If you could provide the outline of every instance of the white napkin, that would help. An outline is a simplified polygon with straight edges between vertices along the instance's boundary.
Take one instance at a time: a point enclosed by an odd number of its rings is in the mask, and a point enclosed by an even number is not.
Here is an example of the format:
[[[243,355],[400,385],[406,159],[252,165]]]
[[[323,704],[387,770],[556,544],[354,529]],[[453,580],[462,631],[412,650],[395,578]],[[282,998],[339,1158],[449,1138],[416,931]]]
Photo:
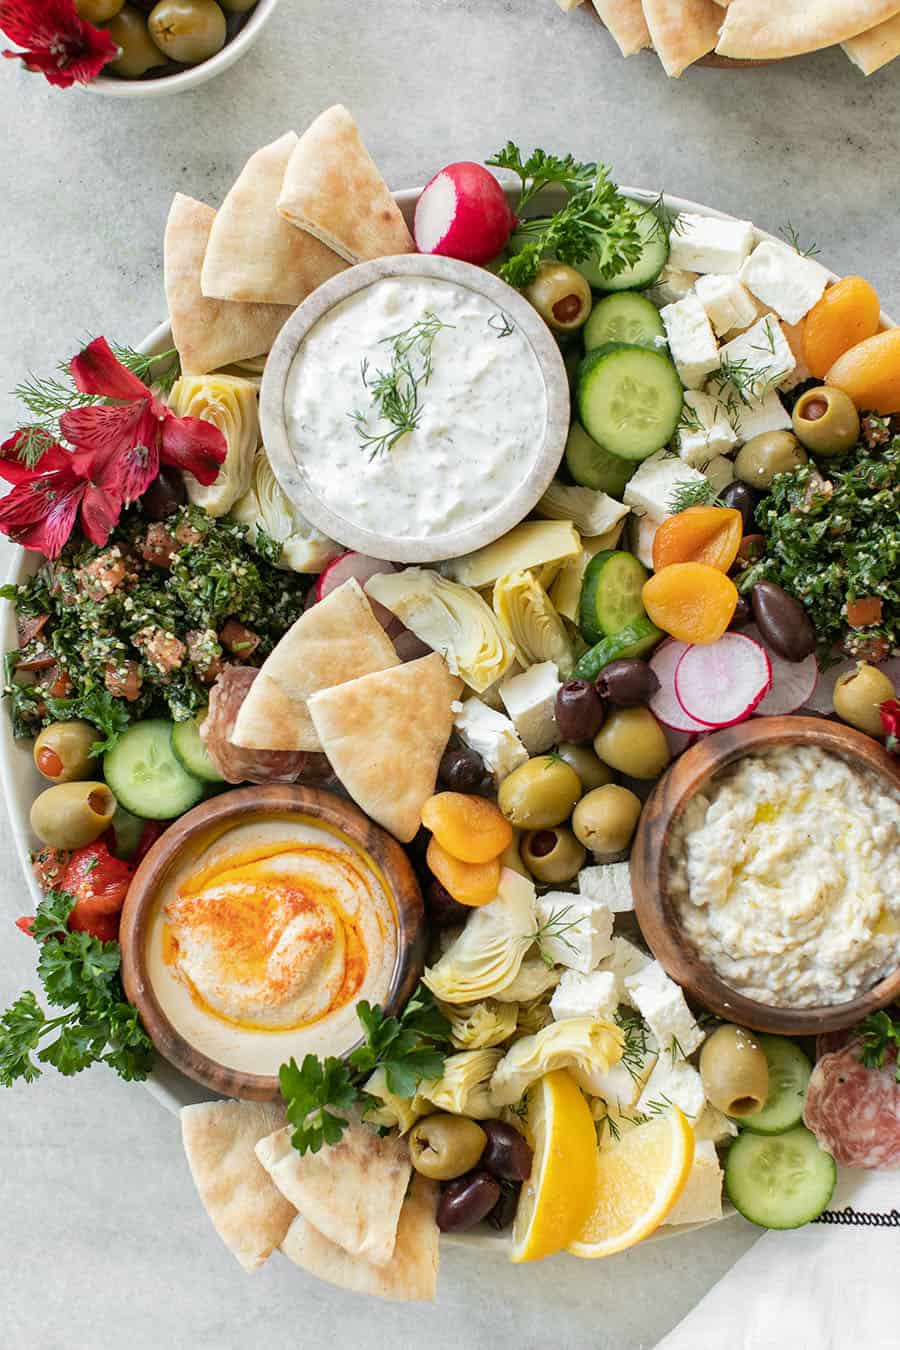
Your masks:
[[[833,1200],[819,1220],[801,1229],[766,1233],[668,1336],[659,1343],[656,1350],[883,1350],[898,1350],[900,1339],[900,1171],[841,1170]]]

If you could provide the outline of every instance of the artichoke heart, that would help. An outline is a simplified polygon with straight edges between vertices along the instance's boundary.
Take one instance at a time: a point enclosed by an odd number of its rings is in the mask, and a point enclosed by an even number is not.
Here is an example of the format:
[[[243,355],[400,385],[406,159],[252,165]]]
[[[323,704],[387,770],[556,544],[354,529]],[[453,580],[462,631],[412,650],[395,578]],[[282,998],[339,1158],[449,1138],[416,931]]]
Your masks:
[[[592,1084],[607,1073],[621,1059],[624,1042],[622,1030],[614,1024],[589,1017],[578,1017],[552,1023],[536,1033],[516,1041],[497,1066],[490,1084],[494,1106],[499,1107],[515,1104],[534,1081],[551,1071],[560,1068],[567,1068],[583,1090],[590,1092]]]
[[[552,991],[558,984],[562,971],[549,966],[541,957],[530,957],[523,961],[515,978],[502,990],[495,995],[496,1001],[505,1002],[529,1003]]]
[[[548,660],[554,662],[562,678],[566,679],[571,675],[575,662],[573,646],[560,616],[555,609],[547,593],[530,571],[522,570],[507,574],[496,582],[493,594],[494,611],[515,645],[517,659],[525,669]]]
[[[445,563],[441,569],[453,580],[479,589],[493,585],[500,577],[513,571],[555,565],[567,558],[576,556],[581,547],[578,533],[569,520],[524,521],[497,540],[472,553]]]
[[[535,931],[534,907],[535,889],[532,883],[510,869],[503,868],[497,898],[484,906],[474,909],[461,933],[434,966],[425,970],[422,981],[440,1001],[456,1005],[472,1003],[495,995],[515,980]]]
[[[234,504],[230,512],[231,518],[247,525],[252,542],[260,529],[283,546],[276,565],[283,569],[303,573],[319,573],[343,551],[341,547],[321,533],[292,505],[275,476],[264,447],[260,446],[253,460],[251,481],[247,490]]]
[[[572,486],[553,481],[535,507],[536,515],[555,520],[570,521],[582,535],[593,536],[601,535],[612,529],[629,514],[631,508],[603,492],[582,486]]]
[[[549,1003],[549,999],[546,994],[518,1005],[517,1030],[523,1035],[531,1035],[542,1029],[554,1020]]]
[[[410,1100],[397,1096],[387,1088],[385,1067],[378,1066],[366,1081],[362,1090],[380,1103],[365,1110],[364,1116],[367,1123],[386,1128],[398,1128],[401,1134],[405,1134],[423,1114],[429,1113],[431,1108],[428,1102],[418,1097]]]
[[[367,594],[391,611],[422,641],[443,655],[452,673],[460,676],[471,689],[479,694],[506,673],[514,660],[514,649],[488,605],[473,589],[448,580],[433,570],[411,567],[399,572],[374,575],[366,585]]]
[[[218,427],[226,440],[226,457],[213,484],[204,487],[189,471],[183,474],[187,495],[191,502],[202,507],[213,517],[223,516],[250,487],[254,456],[259,439],[257,390],[251,381],[227,375],[209,374],[197,376],[182,376],[174,385],[169,395],[169,405],[178,416],[199,418]]]
[[[506,1041],[515,1031],[518,1019],[518,1003],[500,1003],[489,1000],[466,1006],[444,1005],[442,1011],[450,1023],[452,1044],[461,1049],[473,1050],[494,1047]]]
[[[438,1109],[476,1119],[487,1119],[495,1115],[489,1085],[502,1056],[502,1050],[487,1049],[467,1050],[446,1058],[442,1078],[435,1082],[420,1083],[419,1095]]]

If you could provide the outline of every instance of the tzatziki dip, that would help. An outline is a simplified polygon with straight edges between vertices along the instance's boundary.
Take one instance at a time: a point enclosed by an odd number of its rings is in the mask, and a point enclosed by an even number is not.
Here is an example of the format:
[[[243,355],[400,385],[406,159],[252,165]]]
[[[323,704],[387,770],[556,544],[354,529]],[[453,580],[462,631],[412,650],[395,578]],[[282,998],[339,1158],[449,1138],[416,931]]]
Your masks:
[[[300,345],[286,381],[284,410],[289,439],[312,492],[328,509],[358,528],[397,538],[428,538],[482,521],[499,508],[533,467],[546,432],[547,399],[542,370],[527,338],[496,304],[468,287],[437,279],[410,275],[380,279],[339,303],[315,324]]]
[[[683,931],[700,955],[733,990],[758,1001],[779,1007],[806,1008],[842,1003],[860,995],[899,965],[900,949],[900,795],[871,773],[814,746],[792,746],[746,756],[719,774],[691,799],[675,826],[670,847],[668,889]]]

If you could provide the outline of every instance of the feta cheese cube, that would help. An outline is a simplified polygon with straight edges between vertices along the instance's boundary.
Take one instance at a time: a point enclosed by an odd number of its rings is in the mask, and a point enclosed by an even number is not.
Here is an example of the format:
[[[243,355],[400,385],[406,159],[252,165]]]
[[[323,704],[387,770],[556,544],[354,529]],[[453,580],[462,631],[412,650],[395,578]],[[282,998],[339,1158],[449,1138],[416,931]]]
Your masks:
[[[747,289],[735,274],[723,274],[711,273],[698,277],[694,289],[704,308],[716,334],[721,336],[733,329],[742,329],[752,324],[757,319],[757,305]]]
[[[477,698],[470,698],[464,702],[455,716],[454,725],[464,741],[481,756],[487,769],[494,774],[500,781],[519,765],[527,761],[529,756],[516,731],[514,724],[502,714],[489,707]]]
[[[729,419],[727,407],[716,394],[688,389],[685,393],[683,412],[677,435],[679,457],[688,464],[703,469],[714,456],[727,454],[737,446],[738,439]]]
[[[653,540],[661,522],[653,520],[648,514],[636,519],[636,526],[634,534],[634,553],[648,570],[653,570]]]
[[[705,1036],[698,1026],[687,1005],[680,987],[668,977],[659,962],[655,961],[625,980],[625,987],[664,1051],[675,1057],[687,1057],[702,1044]]]
[[[737,443],[741,444],[764,432],[779,430],[789,430],[792,425],[791,418],[775,389],[768,389],[762,399],[753,398],[743,401],[731,385],[725,384],[720,394],[727,402],[737,428]]]
[[[578,885],[580,894],[606,905],[614,915],[634,911],[634,901],[630,880],[630,864],[626,862],[596,865],[583,868],[578,875]]]
[[[674,489],[680,484],[704,482],[704,475],[674,455],[668,455],[664,449],[644,460],[626,485],[622,500],[637,510],[644,513],[658,524],[672,513],[670,501]]]
[[[592,1095],[603,1100],[607,1105],[617,1111],[633,1106],[641,1092],[643,1086],[620,1061],[605,1074],[597,1072],[587,1074],[584,1078],[585,1089]]]
[[[735,477],[733,464],[731,460],[722,455],[717,455],[706,465],[703,471],[706,479],[719,494],[729,483],[733,482]]]
[[[535,665],[500,686],[500,696],[522,742],[531,755],[541,754],[557,742],[558,736],[555,714],[556,698],[561,685],[555,663],[547,661]]]
[[[607,907],[585,897],[563,892],[549,892],[535,900],[535,911],[538,928],[541,932],[540,945],[542,953],[556,965],[560,965],[587,974],[594,970],[600,961],[612,952],[612,915]]]
[[[658,308],[681,300],[691,291],[698,276],[696,272],[673,267],[670,263],[666,263],[656,281],[647,291],[647,295]]]
[[[612,940],[612,952],[599,964],[599,969],[612,972],[616,978],[619,1001],[635,1006],[626,982],[629,978],[638,974],[652,964],[653,960],[650,956],[624,937],[616,936]]]
[[[762,400],[768,392],[781,383],[795,368],[796,360],[779,322],[769,313],[743,333],[732,339],[721,348],[721,383],[728,381],[740,387],[740,398]]]
[[[645,1084],[637,1102],[637,1110],[643,1114],[652,1115],[664,1114],[669,1107],[677,1105],[691,1122],[700,1117],[705,1101],[704,1089],[699,1072],[684,1059],[676,1059],[674,1063],[663,1046],[656,1063]]]
[[[564,971],[550,1002],[550,1009],[556,1021],[574,1017],[591,1017],[596,1020],[610,1020],[614,1017],[618,1002],[615,976],[610,972],[592,971],[586,974],[571,969]]]
[[[777,312],[787,323],[797,324],[819,300],[830,280],[830,272],[812,259],[802,256],[786,244],[773,241],[762,241],[753,251],[741,268],[740,279],[757,298]]]
[[[722,1217],[722,1197],[723,1175],[714,1144],[707,1140],[698,1140],[695,1145],[693,1164],[681,1195],[665,1220],[666,1225],[708,1222]]]
[[[670,235],[669,266],[704,273],[731,274],[738,272],[754,245],[756,236],[754,227],[750,221],[730,220],[683,212],[678,218]]]
[[[660,312],[665,329],[671,355],[683,384],[689,388],[699,388],[708,374],[719,367],[720,359],[716,337],[705,309],[696,294],[690,293],[681,300],[664,307]]]

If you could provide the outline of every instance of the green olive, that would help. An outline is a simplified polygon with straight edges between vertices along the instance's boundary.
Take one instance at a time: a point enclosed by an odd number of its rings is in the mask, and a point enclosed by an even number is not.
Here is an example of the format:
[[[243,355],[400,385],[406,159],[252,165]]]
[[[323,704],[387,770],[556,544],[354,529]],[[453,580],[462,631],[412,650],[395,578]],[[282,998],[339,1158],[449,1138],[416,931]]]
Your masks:
[[[558,828],[533,831],[525,835],[521,847],[521,856],[530,873],[537,881],[547,884],[557,884],[571,881],[581,869],[586,859],[586,850],[569,828]]]
[[[860,424],[858,412],[851,398],[842,390],[827,385],[805,391],[795,403],[792,418],[794,433],[802,444],[814,455],[824,457],[842,454],[856,445],[860,435]]]
[[[647,706],[615,707],[594,739],[594,748],[598,757],[612,768],[633,778],[650,779],[659,776],[671,758],[670,749],[661,725]]]
[[[592,308],[592,297],[590,287],[585,278],[571,266],[554,261],[541,262],[534,280],[524,290],[525,296],[552,330],[559,332],[569,332],[579,328],[586,322]]]
[[[628,848],[642,810],[641,800],[632,791],[619,785],[609,784],[589,792],[578,804],[573,814],[572,827],[579,842],[596,855],[603,856],[617,854]]]
[[[521,831],[514,829],[512,841],[500,855],[501,868],[509,868],[527,879],[531,879],[531,875],[521,859]]]
[[[108,23],[123,8],[124,0],[76,0],[76,8],[80,17],[89,23],[96,25]]]
[[[225,15],[216,0],[159,0],[151,12],[148,21],[150,35],[159,49],[170,59],[189,65],[197,64],[213,56],[224,47],[227,37]]]
[[[543,755],[529,760],[514,770],[501,783],[498,794],[498,804],[505,817],[515,826],[530,830],[556,827],[568,819],[582,792],[581,782],[575,770],[555,755]]]
[[[244,13],[254,8],[259,0],[219,0],[221,7],[230,13]]]
[[[487,1135],[478,1123],[466,1117],[443,1113],[438,1113],[420,1119],[411,1130],[409,1137],[410,1158],[415,1171],[434,1180],[451,1180],[474,1168],[480,1158],[487,1143]]]
[[[95,841],[109,827],[117,806],[116,798],[104,782],[83,781],[58,784],[43,791],[33,802],[30,817],[32,830],[43,843],[54,848],[73,849],[82,847]]]
[[[761,1110],[768,1096],[769,1078],[767,1059],[762,1047],[752,1034],[741,1027],[726,1023],[717,1028],[704,1043],[700,1056],[699,1065],[706,1098],[710,1103],[728,1116],[737,1117],[749,1116]]]
[[[167,60],[150,36],[144,15],[131,5],[125,4],[106,27],[106,31],[122,51],[118,59],[109,64],[108,69],[122,78],[133,79],[144,75],[149,69],[164,65]]]
[[[893,683],[885,673],[872,665],[860,662],[854,670],[840,676],[836,683],[833,696],[834,712],[844,721],[873,737],[880,738],[885,735],[879,712],[879,705],[896,696]]]
[[[601,762],[596,755],[588,746],[563,741],[558,747],[557,754],[576,771],[585,792],[612,782],[613,774],[609,766]]]
[[[808,462],[808,456],[793,434],[784,430],[765,432],[751,438],[740,450],[734,462],[734,471],[738,479],[754,488],[768,488],[777,474],[791,471]]]
[[[33,749],[34,763],[40,773],[55,783],[62,783],[84,779],[97,769],[97,759],[91,755],[91,747],[98,741],[98,733],[92,725],[84,721],[52,722],[40,732],[35,741]]]

